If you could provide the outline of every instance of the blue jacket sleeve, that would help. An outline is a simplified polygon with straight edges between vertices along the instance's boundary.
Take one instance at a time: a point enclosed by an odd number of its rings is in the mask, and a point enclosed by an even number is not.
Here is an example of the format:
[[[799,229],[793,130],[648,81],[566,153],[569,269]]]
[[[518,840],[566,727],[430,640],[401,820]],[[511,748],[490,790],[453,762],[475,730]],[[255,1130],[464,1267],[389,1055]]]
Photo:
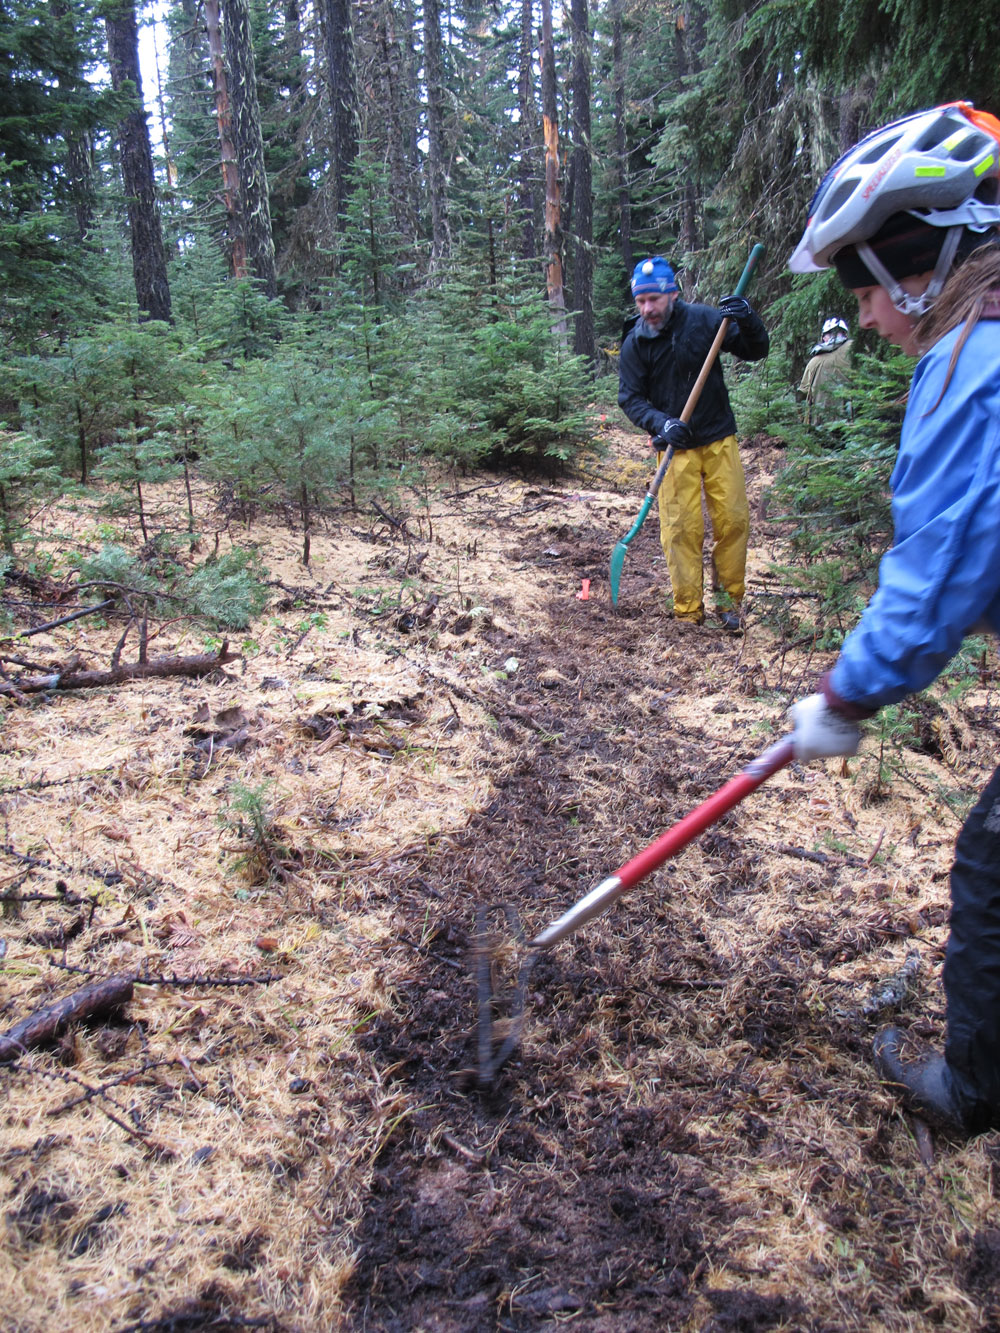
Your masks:
[[[948,369],[958,331],[945,336],[918,364],[912,383],[893,480],[894,545],[881,561],[878,588],[854,631],[847,638],[831,675],[832,688],[844,699],[875,710],[927,686],[942,670],[972,628],[1000,627],[1000,322],[986,320],[975,327],[948,379]]]

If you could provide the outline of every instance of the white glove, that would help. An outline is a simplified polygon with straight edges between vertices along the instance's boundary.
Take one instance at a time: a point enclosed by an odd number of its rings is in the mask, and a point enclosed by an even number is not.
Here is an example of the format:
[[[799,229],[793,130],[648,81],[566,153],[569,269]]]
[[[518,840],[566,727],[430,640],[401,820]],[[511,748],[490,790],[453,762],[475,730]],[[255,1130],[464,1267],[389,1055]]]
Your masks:
[[[860,731],[857,724],[831,708],[823,694],[817,693],[795,703],[789,711],[795,728],[792,737],[795,760],[804,763],[814,759],[841,756],[853,756],[857,752],[860,741]]]

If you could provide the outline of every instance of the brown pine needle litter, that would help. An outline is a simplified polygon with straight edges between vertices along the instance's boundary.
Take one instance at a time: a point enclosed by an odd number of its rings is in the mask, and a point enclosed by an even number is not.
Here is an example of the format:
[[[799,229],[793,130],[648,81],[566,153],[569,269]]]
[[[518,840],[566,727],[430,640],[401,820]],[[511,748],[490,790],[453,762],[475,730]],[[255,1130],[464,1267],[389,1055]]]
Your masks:
[[[959,821],[945,797],[969,798],[993,767],[998,703],[991,676],[959,700],[943,700],[922,742],[886,781],[869,740],[856,760],[785,769],[598,920],[538,959],[525,984],[522,1039],[497,1078],[476,1082],[484,965],[495,1041],[503,1040],[527,939],[703,799],[783,731],[786,704],[810,687],[829,659],[779,642],[752,617],[742,640],[680,627],[664,614],[665,573],[652,522],[635,541],[612,615],[606,562],[642,498],[643,441],[622,434],[603,471],[549,482],[441,480],[428,515],[332,514],[303,569],[300,536],[270,522],[231,528],[206,490],[196,500],[208,541],[256,545],[273,586],[270,608],[249,630],[228,636],[242,659],[207,679],[167,679],[3,702],[0,1031],[94,979],[125,974],[137,980],[122,1011],[80,1023],[0,1069],[3,1091],[0,1310],[10,1333],[198,1330],[581,1330],[982,1330],[1000,1325],[1000,1221],[995,1200],[996,1135],[962,1146],[929,1137],[875,1080],[868,1051],[878,1021],[940,1036],[950,854]],[[88,617],[31,637],[31,664],[107,666],[124,625]],[[56,557],[94,544],[96,502],[46,513],[40,535]],[[207,632],[180,620],[150,627],[151,654],[205,652]],[[752,502],[759,500],[779,459],[765,438],[745,450]],[[750,596],[766,586],[775,536],[754,530]],[[184,528],[183,494],[166,487],[152,497],[162,522]]]

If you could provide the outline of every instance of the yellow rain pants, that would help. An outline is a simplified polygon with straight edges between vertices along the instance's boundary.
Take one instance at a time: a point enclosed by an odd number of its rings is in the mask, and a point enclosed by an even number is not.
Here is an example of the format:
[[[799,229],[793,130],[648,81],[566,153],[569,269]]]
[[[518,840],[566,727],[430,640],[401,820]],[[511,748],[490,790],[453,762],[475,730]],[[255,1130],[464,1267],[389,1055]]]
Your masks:
[[[704,522],[702,506],[702,488],[714,538],[712,554],[719,583],[735,604],[741,603],[745,589],[745,570],[749,531],[749,513],[745,487],[745,477],[735,434],[704,446],[675,452],[658,493],[661,541],[671,580],[675,617],[700,622],[704,616],[703,567]]]

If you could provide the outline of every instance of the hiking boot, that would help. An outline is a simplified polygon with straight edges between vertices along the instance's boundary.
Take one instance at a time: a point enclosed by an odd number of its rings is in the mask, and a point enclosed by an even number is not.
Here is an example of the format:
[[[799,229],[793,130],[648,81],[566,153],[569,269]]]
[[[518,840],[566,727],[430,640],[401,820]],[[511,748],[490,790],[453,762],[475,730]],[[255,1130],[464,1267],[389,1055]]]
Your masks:
[[[873,1046],[874,1064],[881,1080],[892,1087],[907,1108],[936,1128],[961,1138],[969,1137],[970,1132],[955,1093],[952,1075],[945,1058],[925,1045],[913,1043],[909,1060],[902,1058],[903,1034],[900,1029],[892,1026],[881,1029],[876,1035]]]
[[[739,634],[743,633],[744,627],[744,619],[739,609],[735,608],[727,610],[721,612],[720,617],[721,626],[727,632],[733,634]]]

